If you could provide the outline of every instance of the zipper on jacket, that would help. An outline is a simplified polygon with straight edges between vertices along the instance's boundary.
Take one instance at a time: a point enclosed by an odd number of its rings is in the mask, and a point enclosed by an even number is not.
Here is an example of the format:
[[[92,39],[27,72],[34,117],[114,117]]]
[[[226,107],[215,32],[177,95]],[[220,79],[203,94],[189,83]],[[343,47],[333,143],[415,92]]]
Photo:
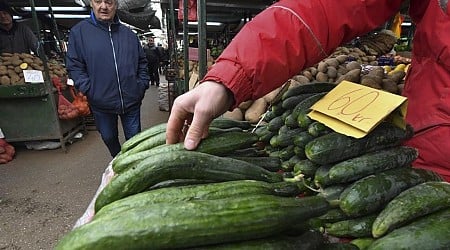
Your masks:
[[[110,23],[108,27],[109,31],[110,41],[111,42],[113,55],[115,68],[117,81],[119,92],[119,93],[121,104],[122,113],[125,113],[124,104],[121,87],[120,82],[119,74],[118,69],[116,56],[114,44],[112,37],[111,25]]]

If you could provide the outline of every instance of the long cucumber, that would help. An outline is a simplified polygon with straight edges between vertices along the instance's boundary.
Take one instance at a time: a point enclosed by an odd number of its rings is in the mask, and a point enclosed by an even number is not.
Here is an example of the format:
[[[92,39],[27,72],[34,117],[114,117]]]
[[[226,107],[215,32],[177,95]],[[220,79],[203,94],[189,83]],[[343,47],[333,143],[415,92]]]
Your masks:
[[[250,195],[211,200],[196,200],[173,203],[159,203],[141,207],[136,207],[111,216],[106,216],[77,228],[66,235],[56,246],[56,250],[70,249],[74,250],[81,249],[168,249],[193,247],[261,238],[272,236],[287,230],[290,226],[312,217],[321,215],[329,208],[327,203],[322,197],[308,197],[302,198],[280,197],[269,195]]]
[[[152,190],[129,196],[111,203],[101,208],[96,215],[94,219],[111,214],[118,213],[136,207],[146,206],[150,204],[166,202],[177,202],[194,200],[217,199],[244,195],[259,194],[269,194],[281,196],[294,196],[298,194],[298,188],[295,183],[282,182],[276,183],[269,183],[261,181],[249,180],[240,180],[236,181],[231,181],[216,183],[203,184],[175,187],[171,187]]]
[[[167,123],[162,123],[153,126],[137,134],[128,140],[124,142],[121,148],[121,153],[124,153],[137,145],[143,141],[155,135],[166,131],[166,129]]]
[[[376,214],[372,214],[366,216],[355,218],[339,221],[332,223],[327,223],[325,226],[325,230],[327,234],[337,237],[350,237],[354,238],[363,237],[370,237],[371,233],[372,225],[377,215]]]
[[[373,224],[372,231],[373,237],[378,238],[398,227],[427,214],[446,208],[450,208],[450,184],[446,182],[426,182],[410,188],[402,192],[396,197],[382,210]]]
[[[128,196],[141,192],[158,183],[166,180],[175,179],[205,179],[219,182],[224,181],[247,179],[259,180],[269,182],[278,182],[282,181],[282,175],[268,171],[256,165],[235,159],[225,157],[221,157],[199,152],[191,151],[174,151],[147,158],[136,166],[114,177],[99,194],[95,202],[95,211],[110,203]]]

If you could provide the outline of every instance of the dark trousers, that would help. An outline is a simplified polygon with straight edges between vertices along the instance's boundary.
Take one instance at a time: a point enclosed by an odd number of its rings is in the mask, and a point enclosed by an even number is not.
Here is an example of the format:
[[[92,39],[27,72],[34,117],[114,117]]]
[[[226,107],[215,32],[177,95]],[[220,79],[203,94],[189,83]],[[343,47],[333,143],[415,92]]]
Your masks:
[[[159,65],[154,65],[156,66],[149,67],[148,70],[150,79],[150,83],[151,85],[156,84],[154,85],[159,86],[160,80],[158,68],[159,68]]]
[[[112,157],[114,157],[120,152],[121,148],[118,136],[118,117],[120,117],[126,141],[141,131],[140,106],[139,106],[124,114],[115,114],[99,112],[94,109],[92,111],[97,129],[101,135],[102,139],[107,147]]]

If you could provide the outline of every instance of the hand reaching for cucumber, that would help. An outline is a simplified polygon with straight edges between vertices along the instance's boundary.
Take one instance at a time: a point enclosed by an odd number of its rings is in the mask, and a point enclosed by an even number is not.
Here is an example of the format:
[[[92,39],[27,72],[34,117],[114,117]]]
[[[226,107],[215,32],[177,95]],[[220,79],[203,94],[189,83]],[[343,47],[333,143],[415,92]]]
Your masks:
[[[215,118],[227,111],[234,101],[232,94],[224,85],[211,81],[205,81],[192,90],[182,95],[175,99],[167,124],[166,135],[166,144],[172,144],[183,141],[186,149],[191,150],[195,149],[199,143],[201,139],[207,136],[209,124]]]

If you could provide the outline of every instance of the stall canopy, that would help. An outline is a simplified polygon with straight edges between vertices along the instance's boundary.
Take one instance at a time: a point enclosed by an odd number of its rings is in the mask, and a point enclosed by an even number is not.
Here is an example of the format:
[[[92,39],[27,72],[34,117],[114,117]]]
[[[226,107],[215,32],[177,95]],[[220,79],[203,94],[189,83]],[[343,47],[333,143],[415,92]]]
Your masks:
[[[56,23],[62,28],[69,29],[81,20],[89,15],[90,11],[88,0],[59,0],[55,1],[45,0],[34,0],[34,1],[38,15],[41,19],[50,18],[48,7],[51,5]],[[151,1],[145,0],[118,0],[119,4],[118,14],[122,21],[138,29],[144,30],[155,29],[160,29],[161,25],[160,21],[155,15],[156,11],[151,8]],[[15,13],[18,16],[26,18],[31,16],[30,0],[7,0],[5,2],[12,6]]]

